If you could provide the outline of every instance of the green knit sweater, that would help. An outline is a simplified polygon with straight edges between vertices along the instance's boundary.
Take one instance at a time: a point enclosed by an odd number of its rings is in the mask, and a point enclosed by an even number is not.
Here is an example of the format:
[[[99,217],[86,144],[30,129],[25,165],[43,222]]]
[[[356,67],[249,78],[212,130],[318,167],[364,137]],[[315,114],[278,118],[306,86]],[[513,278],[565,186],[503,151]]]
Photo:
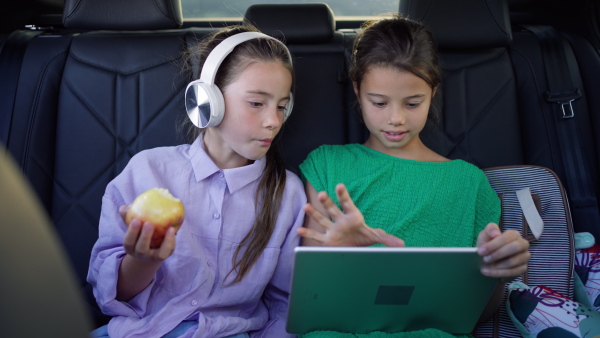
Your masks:
[[[380,228],[404,240],[408,247],[475,247],[478,233],[490,222],[498,223],[500,216],[500,201],[482,171],[473,165],[461,160],[442,162],[424,162],[397,158],[371,149],[358,143],[347,145],[324,145],[310,153],[308,157],[300,166],[303,179],[311,183],[317,191],[326,191],[339,206],[335,193],[335,186],[339,183],[345,184],[355,204],[363,214],[368,226]],[[364,337],[427,337],[431,334],[437,337],[443,337],[445,333],[435,330],[395,334],[373,333]],[[314,332],[304,337],[345,337],[345,334],[329,332]]]

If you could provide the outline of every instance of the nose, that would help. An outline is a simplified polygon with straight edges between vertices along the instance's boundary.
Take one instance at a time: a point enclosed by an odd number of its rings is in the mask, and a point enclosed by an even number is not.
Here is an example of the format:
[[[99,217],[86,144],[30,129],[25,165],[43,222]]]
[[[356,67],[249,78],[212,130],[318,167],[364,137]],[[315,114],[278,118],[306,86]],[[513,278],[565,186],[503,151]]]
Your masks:
[[[283,114],[278,110],[277,105],[272,109],[268,109],[265,113],[263,120],[263,126],[268,129],[277,129],[282,126],[283,118]]]
[[[390,112],[388,124],[395,126],[401,125],[405,124],[406,120],[406,112],[401,107],[395,106],[390,110]]]

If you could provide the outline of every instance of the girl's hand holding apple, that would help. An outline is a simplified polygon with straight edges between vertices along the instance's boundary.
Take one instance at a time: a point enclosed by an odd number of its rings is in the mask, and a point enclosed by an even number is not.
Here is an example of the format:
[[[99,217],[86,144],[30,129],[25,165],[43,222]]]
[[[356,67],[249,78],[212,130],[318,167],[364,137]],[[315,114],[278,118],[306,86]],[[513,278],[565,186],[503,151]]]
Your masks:
[[[184,216],[184,208],[181,200],[172,196],[167,189],[157,188],[153,188],[141,194],[135,199],[131,205],[125,205],[120,208],[121,215],[128,227],[123,244],[127,253],[141,260],[163,260],[170,256],[174,250],[175,246],[175,234],[183,222]]]

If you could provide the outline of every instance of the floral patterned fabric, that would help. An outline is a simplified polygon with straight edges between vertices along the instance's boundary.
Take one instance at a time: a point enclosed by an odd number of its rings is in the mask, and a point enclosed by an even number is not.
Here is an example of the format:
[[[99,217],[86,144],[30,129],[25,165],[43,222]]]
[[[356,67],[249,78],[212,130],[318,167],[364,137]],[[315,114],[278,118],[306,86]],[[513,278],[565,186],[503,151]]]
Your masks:
[[[517,281],[509,286],[510,291],[507,303],[507,310],[514,324],[525,338],[549,338],[594,337],[600,335],[600,313],[584,305],[566,297],[548,287],[542,286],[530,287]]]
[[[577,250],[576,253],[575,267],[576,277],[580,280],[576,280],[576,300],[581,303],[586,305],[592,309],[600,312],[600,244],[596,244],[589,248]]]

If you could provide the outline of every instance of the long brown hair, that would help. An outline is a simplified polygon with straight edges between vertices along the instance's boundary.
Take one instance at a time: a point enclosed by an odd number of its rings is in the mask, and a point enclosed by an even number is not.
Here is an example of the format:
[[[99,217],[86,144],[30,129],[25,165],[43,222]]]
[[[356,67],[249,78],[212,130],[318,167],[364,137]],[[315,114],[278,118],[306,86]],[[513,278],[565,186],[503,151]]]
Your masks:
[[[242,280],[259,258],[269,241],[275,227],[281,203],[286,181],[285,163],[278,149],[279,132],[272,145],[266,154],[266,165],[261,179],[256,189],[255,201],[256,218],[252,227],[235,250],[233,257],[233,267],[225,279],[233,272],[237,274],[232,283],[236,283]],[[293,67],[286,48],[282,43],[266,38],[258,38],[249,40],[237,46],[224,60],[217,71],[215,83],[222,91],[230,84],[236,80],[239,75],[251,62],[260,61],[279,61],[290,71],[293,80],[295,77]],[[238,25],[227,27],[216,32],[197,45],[190,48],[185,58],[186,69],[190,72],[190,80],[198,79],[203,65],[209,53],[221,42],[228,37],[239,33],[258,30],[250,25]],[[203,130],[197,128],[186,118],[187,129],[193,142]],[[240,258],[241,251],[245,248],[244,252]]]
[[[391,18],[384,18],[379,20],[366,22],[362,27],[362,32],[354,42],[349,75],[350,79],[356,83],[359,89],[365,74],[371,66],[392,67],[398,70],[410,72],[427,82],[432,89],[438,89],[442,79],[442,71],[436,42],[430,30],[421,23],[394,14]],[[431,117],[435,120],[439,119],[436,107],[432,105],[432,112]]]

